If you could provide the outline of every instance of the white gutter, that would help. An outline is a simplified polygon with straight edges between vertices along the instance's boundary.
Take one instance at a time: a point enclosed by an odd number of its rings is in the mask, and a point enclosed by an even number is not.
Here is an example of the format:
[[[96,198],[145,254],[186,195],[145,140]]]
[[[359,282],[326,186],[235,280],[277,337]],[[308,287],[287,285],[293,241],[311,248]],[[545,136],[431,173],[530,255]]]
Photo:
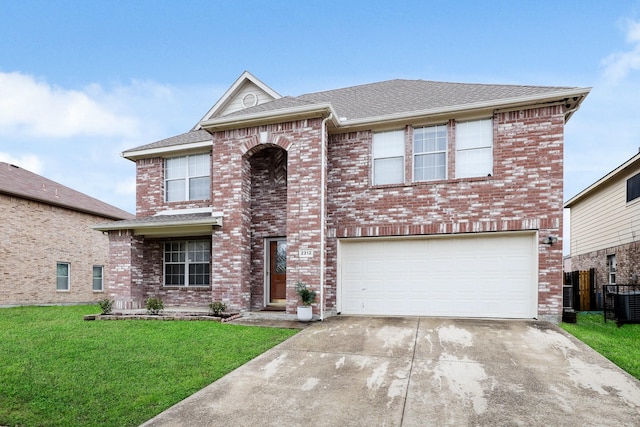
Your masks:
[[[327,140],[326,123],[333,118],[333,114],[331,113],[323,120],[321,126],[321,199],[320,207],[321,211],[320,218],[321,225],[320,236],[321,240],[320,257],[320,320],[324,321],[324,308],[325,268],[325,252],[326,248],[325,239],[326,220],[325,209],[326,185],[326,160]]]
[[[403,121],[409,120],[426,116],[446,115],[484,109],[497,110],[514,107],[524,106],[528,104],[539,104],[557,101],[561,98],[580,98],[585,96],[590,92],[591,88],[574,88],[552,92],[544,95],[534,95],[511,98],[500,100],[493,100],[453,106],[447,107],[440,107],[416,111],[403,112],[380,116],[349,120],[340,120],[340,128],[355,127],[366,127],[384,122]],[[567,110],[570,114],[576,109]]]
[[[210,148],[212,145],[212,139],[208,140],[202,141],[163,147],[159,147],[139,150],[129,150],[121,153],[121,157],[134,161],[146,157],[154,157],[183,151],[196,150],[204,148]]]

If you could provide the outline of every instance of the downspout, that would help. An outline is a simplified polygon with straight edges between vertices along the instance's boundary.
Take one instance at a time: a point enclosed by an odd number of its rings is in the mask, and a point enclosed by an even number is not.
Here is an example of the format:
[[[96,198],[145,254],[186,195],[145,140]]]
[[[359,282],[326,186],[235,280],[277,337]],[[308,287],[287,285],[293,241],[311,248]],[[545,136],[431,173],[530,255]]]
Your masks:
[[[326,218],[325,209],[326,185],[326,165],[327,161],[326,157],[327,147],[327,140],[326,123],[333,118],[333,114],[330,112],[329,116],[323,119],[321,127],[321,199],[320,207],[321,211],[320,218],[321,225],[320,236],[321,240],[320,255],[320,321],[324,321],[324,310],[325,306],[324,299],[325,275],[325,250],[326,246],[325,241]]]

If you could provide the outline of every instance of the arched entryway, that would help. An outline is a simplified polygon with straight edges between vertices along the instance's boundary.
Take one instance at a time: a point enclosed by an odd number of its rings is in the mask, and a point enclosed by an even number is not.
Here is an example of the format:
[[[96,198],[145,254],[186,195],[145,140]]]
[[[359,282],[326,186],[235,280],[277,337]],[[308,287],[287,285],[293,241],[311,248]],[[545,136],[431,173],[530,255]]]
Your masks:
[[[250,276],[251,310],[258,310],[266,308],[277,310],[285,310],[286,302],[286,252],[287,198],[287,151],[277,145],[265,144],[255,147],[247,153],[250,170],[251,260]]]

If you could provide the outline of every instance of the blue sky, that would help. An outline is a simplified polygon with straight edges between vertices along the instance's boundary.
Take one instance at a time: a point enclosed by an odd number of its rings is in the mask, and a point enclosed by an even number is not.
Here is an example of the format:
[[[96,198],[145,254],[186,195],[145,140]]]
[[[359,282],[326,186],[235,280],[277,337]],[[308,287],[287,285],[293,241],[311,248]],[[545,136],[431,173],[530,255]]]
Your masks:
[[[146,1],[66,1],[0,0],[0,160],[18,165],[131,212],[135,211],[135,165],[120,156],[121,151],[188,131],[245,69],[285,96],[397,78],[463,82],[594,87],[581,108],[567,124],[565,138],[565,199],[569,198],[638,152],[640,141],[640,1],[456,1],[320,1]]]

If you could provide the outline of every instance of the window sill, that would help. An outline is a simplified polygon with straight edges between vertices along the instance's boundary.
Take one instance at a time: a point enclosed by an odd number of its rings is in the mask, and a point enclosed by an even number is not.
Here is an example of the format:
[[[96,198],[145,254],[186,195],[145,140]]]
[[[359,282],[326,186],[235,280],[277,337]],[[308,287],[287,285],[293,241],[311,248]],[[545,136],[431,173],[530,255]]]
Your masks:
[[[198,286],[189,286],[163,285],[163,289],[168,290],[189,291],[208,291],[212,290],[212,287],[208,285]]]
[[[474,177],[464,178],[456,178],[440,180],[418,181],[405,183],[389,184],[377,185],[373,185],[369,188],[376,189],[383,189],[392,188],[407,187],[422,186],[435,185],[450,184],[454,184],[462,182],[480,182],[493,180],[495,178],[492,174],[491,176]]]

